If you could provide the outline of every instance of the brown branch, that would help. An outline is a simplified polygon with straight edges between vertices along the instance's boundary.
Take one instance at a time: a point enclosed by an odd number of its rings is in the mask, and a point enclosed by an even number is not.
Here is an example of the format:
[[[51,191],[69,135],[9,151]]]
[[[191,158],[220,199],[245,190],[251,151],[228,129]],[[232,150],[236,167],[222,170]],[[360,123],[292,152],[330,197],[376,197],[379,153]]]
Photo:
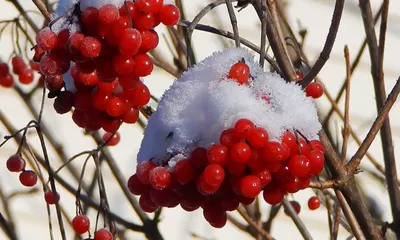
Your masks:
[[[319,57],[313,66],[301,82],[301,85],[304,86],[308,85],[317,75],[325,64],[329,58],[334,44],[340,23],[345,1],[346,0],[336,0],[335,7],[332,18],[331,23],[327,37],[325,43],[323,50],[321,52]]]
[[[343,195],[341,191],[335,190],[335,192],[338,202],[340,205],[347,220],[348,224],[349,224],[353,234],[356,238],[357,239],[365,239],[365,238],[361,230],[356,218],[349,205],[346,201],[345,197]]]
[[[19,2],[18,0],[9,0],[14,6],[17,10],[24,18],[29,25],[33,30],[33,31],[37,33],[40,29],[39,28],[35,23],[32,18],[28,16],[27,12],[22,6]]]
[[[385,42],[386,28],[388,13],[389,1],[384,1],[384,7],[382,12],[382,16],[380,38],[380,43],[379,47],[374,27],[371,6],[369,0],[359,0],[359,5],[361,10],[370,54],[371,66],[371,70],[374,86],[377,111],[383,107],[386,97],[383,68],[383,54]],[[396,167],[396,163],[392,136],[390,122],[389,118],[386,118],[383,122],[382,126],[380,130],[381,140],[385,166],[385,173],[387,185],[391,206],[392,215],[396,226],[395,231],[398,239],[400,236],[400,190],[397,184],[398,180]]]

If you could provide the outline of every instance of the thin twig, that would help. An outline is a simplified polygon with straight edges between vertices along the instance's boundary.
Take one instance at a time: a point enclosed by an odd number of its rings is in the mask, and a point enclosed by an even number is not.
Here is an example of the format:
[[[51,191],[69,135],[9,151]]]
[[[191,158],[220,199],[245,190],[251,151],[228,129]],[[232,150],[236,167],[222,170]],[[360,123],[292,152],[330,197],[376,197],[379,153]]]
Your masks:
[[[237,210],[240,215],[247,221],[249,225],[257,231],[257,233],[261,234],[261,236],[265,239],[269,240],[273,240],[272,236],[267,232],[258,226],[258,224],[246,213],[245,209],[241,206],[239,206]]]
[[[350,70],[350,63],[349,50],[347,44],[344,49],[344,53],[346,66],[346,90],[345,105],[344,122],[343,137],[343,141],[341,154],[343,161],[346,159],[348,143],[348,141],[350,133],[349,129],[350,123],[349,111],[350,107],[350,77],[351,79]]]
[[[239,32],[238,28],[237,21],[234,9],[232,4],[232,0],[226,0],[226,3],[230,19],[234,35],[234,38],[236,47],[240,47],[240,43]]]

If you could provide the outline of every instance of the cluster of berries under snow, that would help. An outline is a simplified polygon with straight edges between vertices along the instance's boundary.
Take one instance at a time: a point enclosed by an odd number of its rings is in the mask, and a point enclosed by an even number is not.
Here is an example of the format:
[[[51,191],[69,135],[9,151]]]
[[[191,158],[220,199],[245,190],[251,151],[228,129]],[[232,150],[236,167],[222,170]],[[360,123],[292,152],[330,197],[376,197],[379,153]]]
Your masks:
[[[139,204],[145,212],[154,212],[160,207],[175,207],[179,204],[185,211],[192,211],[202,207],[205,219],[214,227],[223,227],[227,220],[226,211],[236,210],[240,204],[250,205],[261,192],[266,202],[272,205],[279,204],[287,193],[294,193],[309,186],[311,177],[317,175],[324,169],[324,147],[318,139],[318,133],[321,127],[318,118],[313,98],[308,96],[298,84],[287,82],[277,74],[264,71],[247,51],[239,48],[232,48],[214,54],[187,71],[164,93],[154,114],[150,117],[137,158],[138,162],[136,172],[128,181],[128,187],[133,194],[140,195]],[[315,202],[309,209],[316,208]]]
[[[154,28],[161,23],[167,26],[177,25],[180,15],[179,10],[174,4],[168,4],[162,0],[139,0],[133,1],[113,0],[105,1],[85,0],[71,1],[60,1],[56,14],[48,27],[40,31],[36,38],[35,54],[33,59],[38,62],[40,72],[45,78],[45,83],[50,92],[48,96],[55,99],[54,108],[60,114],[64,114],[74,109],[72,118],[76,125],[90,131],[102,129],[108,133],[104,137],[107,141],[112,134],[118,130],[122,122],[130,124],[137,122],[139,114],[139,108],[146,105],[150,99],[150,91],[140,78],[150,75],[153,70],[153,63],[148,52],[156,48],[160,39]],[[109,145],[115,145],[120,137],[117,133],[116,139],[109,141]]]

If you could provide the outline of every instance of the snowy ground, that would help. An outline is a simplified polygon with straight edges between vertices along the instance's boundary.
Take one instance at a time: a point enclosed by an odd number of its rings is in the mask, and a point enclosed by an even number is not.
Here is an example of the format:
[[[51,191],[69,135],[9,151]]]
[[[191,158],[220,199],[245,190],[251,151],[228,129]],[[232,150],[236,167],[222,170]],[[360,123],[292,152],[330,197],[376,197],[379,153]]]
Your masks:
[[[356,0],[347,1],[343,18],[337,41],[329,63],[319,75],[333,95],[337,92],[344,77],[343,48],[346,43],[349,47],[351,57],[355,56],[364,37],[362,24]],[[212,229],[203,219],[201,211],[187,213],[178,208],[165,210],[162,215],[161,230],[167,240],[183,239],[191,239],[191,233],[210,239],[248,239],[249,237],[230,226],[220,230]],[[301,25],[309,29],[305,49],[312,60],[316,58],[322,48],[329,24],[334,1],[302,0],[291,0],[288,8],[290,20],[296,25],[297,20],[301,18]],[[364,54],[359,67],[352,79],[351,119],[353,127],[361,136],[365,135],[376,115],[372,82],[370,75],[369,54]],[[27,197],[16,197],[11,208],[16,212],[18,232],[21,239],[48,239],[48,229],[46,212],[41,193]],[[66,153],[71,156],[81,151],[95,147],[90,139],[82,136],[81,131],[71,124],[70,116],[59,116],[53,113],[51,105],[45,111],[45,119],[60,142],[67,142]],[[385,71],[387,91],[389,91],[400,74],[397,58],[399,53],[400,35],[399,14],[400,2],[392,0],[389,18]],[[142,133],[138,126],[130,126],[124,125],[121,132],[123,132],[121,144],[114,148],[110,149],[115,156],[126,179],[134,172],[136,155],[142,138]],[[304,210],[300,215],[315,239],[328,239],[328,233],[326,212],[321,210],[314,212],[306,211],[306,201],[312,194],[311,189],[294,195],[300,202]],[[30,118],[28,113],[13,91],[0,89],[0,110],[13,120],[14,127],[22,127]],[[103,168],[112,211],[131,221],[140,223],[133,211],[125,201],[121,201],[121,192],[112,185],[114,180],[108,169]],[[224,43],[208,33],[195,32],[193,36],[197,59],[202,60],[213,52],[223,48]],[[237,14],[241,35],[259,43],[257,18],[250,7]],[[363,186],[367,192],[376,197],[387,221],[391,221],[389,203],[385,190],[379,185],[360,174],[358,177],[363,179]],[[293,225],[290,219],[281,213],[273,227],[272,235],[278,239],[301,239],[299,232]],[[159,97],[173,80],[170,76],[158,70],[145,80],[153,94]],[[6,171],[4,167],[0,167],[0,183],[3,191],[7,193],[22,190],[16,176]],[[400,106],[396,103],[391,113],[393,133],[396,155],[400,156],[398,145],[400,140]],[[220,20],[212,14],[201,22],[230,30],[230,22],[221,19],[227,19],[226,8],[222,7],[214,11],[219,13]],[[184,1],[187,17],[191,19],[207,1]],[[5,32],[1,39],[1,57],[6,60],[11,48],[10,32]],[[74,196],[61,192],[61,200],[70,216],[74,214]],[[2,19],[16,17],[12,4],[2,1],[0,5]],[[9,144],[0,149],[0,158],[4,159],[15,151],[15,145]],[[376,141],[371,147],[371,154],[378,159],[382,159],[382,153],[380,149],[380,141]],[[322,114],[330,108],[327,101],[324,97],[317,101]],[[128,234],[128,239],[145,239],[141,234]],[[349,154],[354,153],[356,145],[351,140]],[[373,10],[376,11],[381,1],[373,0]],[[339,239],[345,239],[348,234],[341,230]],[[161,46],[166,56],[170,56],[165,44]],[[263,214],[268,216],[268,206],[262,206]],[[30,1],[23,1],[24,5],[34,8]],[[4,128],[0,125],[0,135],[5,134]],[[341,128],[339,119],[334,127]],[[80,167],[82,163],[78,160],[75,165]],[[4,235],[0,234],[0,239],[5,239]],[[40,106],[38,97],[36,106]],[[365,167],[370,165],[365,161]],[[55,229],[55,236],[59,236]],[[56,225],[56,219],[52,222]],[[68,178],[68,174],[63,175]]]

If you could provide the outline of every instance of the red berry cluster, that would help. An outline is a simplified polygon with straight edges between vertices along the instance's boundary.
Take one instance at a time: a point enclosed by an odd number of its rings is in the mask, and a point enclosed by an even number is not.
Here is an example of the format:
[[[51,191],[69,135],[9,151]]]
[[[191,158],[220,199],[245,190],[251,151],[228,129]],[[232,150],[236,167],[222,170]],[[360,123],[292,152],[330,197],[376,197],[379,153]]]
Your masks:
[[[324,148],[321,142],[317,140],[308,141],[287,130],[283,135],[281,141],[269,141],[268,133],[264,128],[255,126],[253,122],[247,119],[239,119],[232,128],[224,130],[220,135],[219,143],[213,144],[207,149],[199,147],[193,150],[187,159],[178,161],[172,171],[162,166],[158,166],[149,160],[138,165],[136,172],[128,181],[128,186],[131,192],[136,195],[141,195],[139,202],[143,210],[147,212],[154,212],[159,207],[174,207],[180,204],[182,208],[188,211],[192,211],[200,207],[203,209],[205,219],[214,227],[223,227],[227,219],[226,211],[235,210],[241,203],[246,205],[252,203],[257,196],[263,191],[263,196],[266,202],[272,205],[280,203],[283,199],[286,193],[293,193],[308,187],[311,177],[318,174],[323,170],[324,162]]]
[[[34,71],[38,71],[39,69],[39,65],[38,63],[31,60],[29,63],[29,68],[28,68],[21,56],[14,56],[11,61],[12,71],[12,72],[18,76],[18,79],[21,84],[27,85],[32,83],[34,79]],[[0,86],[7,88],[9,88],[13,86],[14,82],[14,78],[9,69],[8,63],[0,62]]]
[[[306,96],[311,97],[315,99],[319,98],[323,95],[324,91],[324,90],[323,86],[319,83],[314,81],[308,84],[305,89],[306,95]],[[296,72],[296,74],[299,80],[302,80],[303,78],[303,74],[300,72]]]
[[[147,87],[139,78],[149,75],[153,70],[153,62],[147,53],[157,47],[159,40],[158,34],[153,28],[162,23],[167,26],[175,25],[179,20],[180,14],[178,8],[173,5],[164,5],[162,0],[139,0],[135,1],[126,1],[119,9],[111,4],[102,5],[99,9],[90,7],[81,12],[77,11],[79,15],[81,31],[72,33],[67,29],[62,30],[58,34],[47,28],[40,31],[36,38],[37,43],[34,60],[40,61],[40,71],[45,77],[46,86],[50,91],[50,96],[55,97],[54,108],[60,114],[64,114],[74,108],[72,119],[77,125],[90,131],[102,129],[110,133],[117,131],[122,122],[131,124],[137,121],[139,114],[139,107],[146,105],[150,99],[150,93]],[[73,93],[70,89],[62,90],[64,86],[63,75],[69,70],[77,91]],[[113,145],[110,140],[109,145]]]
[[[26,163],[22,156],[18,154],[12,155],[14,156],[9,157],[7,161],[6,162],[7,169],[11,172],[18,172],[20,173],[19,177],[20,183],[24,186],[28,187],[32,187],[36,185],[38,179],[36,174],[34,171],[25,169],[26,165]]]

